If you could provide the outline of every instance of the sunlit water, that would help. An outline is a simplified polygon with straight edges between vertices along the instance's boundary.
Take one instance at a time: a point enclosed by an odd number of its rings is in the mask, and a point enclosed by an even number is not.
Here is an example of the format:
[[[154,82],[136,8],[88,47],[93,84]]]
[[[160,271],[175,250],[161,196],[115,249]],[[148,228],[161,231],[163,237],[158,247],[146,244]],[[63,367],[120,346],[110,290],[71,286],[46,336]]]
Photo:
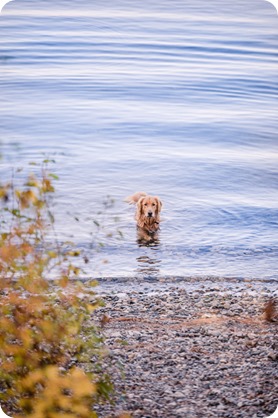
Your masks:
[[[71,237],[87,254],[90,261],[87,268],[89,276],[153,278],[167,276],[206,276],[278,279],[278,193],[277,85],[278,79],[278,18],[274,6],[263,0],[223,0],[157,1],[135,2],[130,0],[96,1],[76,1],[16,0],[6,5],[0,17],[1,145],[1,177],[5,179],[11,175],[11,167],[27,166],[27,162],[41,160],[43,152],[56,159],[54,170],[59,176],[55,211],[59,238]],[[146,246],[137,243],[133,208],[123,203],[124,197],[140,190],[160,196],[164,204],[159,242]],[[109,194],[115,201],[112,206],[101,204]],[[97,231],[96,222],[104,226],[104,231]]]

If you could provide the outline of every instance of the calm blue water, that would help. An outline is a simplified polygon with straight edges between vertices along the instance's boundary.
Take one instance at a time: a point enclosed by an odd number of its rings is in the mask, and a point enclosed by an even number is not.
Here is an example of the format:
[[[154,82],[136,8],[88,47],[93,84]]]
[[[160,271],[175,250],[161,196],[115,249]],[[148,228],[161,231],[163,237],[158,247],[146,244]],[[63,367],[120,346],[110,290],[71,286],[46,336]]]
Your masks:
[[[0,16],[0,112],[0,150],[3,155],[0,166],[2,180],[10,176],[12,166],[28,167],[28,162],[42,159],[42,152],[56,159],[54,170],[60,177],[57,187],[56,208],[57,232],[60,238],[72,237],[89,256],[88,274],[94,276],[123,276],[160,277],[165,275],[241,277],[265,279],[278,278],[278,141],[277,137],[278,43],[278,18],[274,6],[263,0],[210,0],[163,0],[136,2],[130,0],[96,1],[76,1],[16,0],[6,5]],[[149,246],[138,246],[134,218],[134,209],[123,203],[124,197],[140,190],[159,195],[164,203],[159,243]],[[102,204],[109,194],[115,201],[112,206]],[[96,221],[105,227],[97,231]]]

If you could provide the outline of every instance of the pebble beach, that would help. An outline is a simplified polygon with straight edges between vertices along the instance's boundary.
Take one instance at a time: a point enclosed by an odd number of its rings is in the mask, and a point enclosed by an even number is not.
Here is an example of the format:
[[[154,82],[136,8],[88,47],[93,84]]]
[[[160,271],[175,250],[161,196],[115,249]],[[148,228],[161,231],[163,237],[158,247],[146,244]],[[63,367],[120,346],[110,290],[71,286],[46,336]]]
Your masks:
[[[278,404],[278,388],[277,315],[275,309],[277,301],[277,286],[273,283],[260,283],[229,281],[229,283],[210,280],[203,281],[191,280],[186,282],[166,283],[141,283],[101,286],[98,290],[106,305],[97,312],[105,336],[112,367],[116,392],[113,405],[105,405],[97,411],[100,417],[117,417],[152,418],[156,417],[179,418],[265,418],[273,414]],[[266,305],[272,300],[271,312],[266,312]]]

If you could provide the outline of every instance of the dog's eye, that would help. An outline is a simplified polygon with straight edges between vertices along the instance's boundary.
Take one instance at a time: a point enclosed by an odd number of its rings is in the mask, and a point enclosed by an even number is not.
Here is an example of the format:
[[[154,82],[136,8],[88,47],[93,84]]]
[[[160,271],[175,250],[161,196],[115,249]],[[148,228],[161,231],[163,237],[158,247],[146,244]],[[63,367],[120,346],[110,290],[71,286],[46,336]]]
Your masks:
[[[155,206],[155,203],[153,203],[152,206]]]
[[[147,203],[145,203],[144,206],[147,206]]]

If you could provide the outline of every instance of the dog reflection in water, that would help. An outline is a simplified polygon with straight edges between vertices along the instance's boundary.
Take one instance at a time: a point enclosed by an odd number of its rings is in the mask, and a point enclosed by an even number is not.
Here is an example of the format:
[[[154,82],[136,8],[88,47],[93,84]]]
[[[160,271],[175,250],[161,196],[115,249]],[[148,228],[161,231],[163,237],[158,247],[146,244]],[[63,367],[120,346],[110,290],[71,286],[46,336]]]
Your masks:
[[[145,255],[137,258],[138,266],[137,270],[136,270],[138,273],[151,276],[159,274],[160,270],[161,260],[155,258],[151,258]]]
[[[137,240],[139,245],[154,245],[158,243],[158,233],[160,225],[160,214],[162,207],[162,203],[160,199],[156,196],[147,195],[145,192],[138,192],[133,195],[127,197],[125,200],[127,203],[136,205],[136,210],[135,217],[137,224]]]

